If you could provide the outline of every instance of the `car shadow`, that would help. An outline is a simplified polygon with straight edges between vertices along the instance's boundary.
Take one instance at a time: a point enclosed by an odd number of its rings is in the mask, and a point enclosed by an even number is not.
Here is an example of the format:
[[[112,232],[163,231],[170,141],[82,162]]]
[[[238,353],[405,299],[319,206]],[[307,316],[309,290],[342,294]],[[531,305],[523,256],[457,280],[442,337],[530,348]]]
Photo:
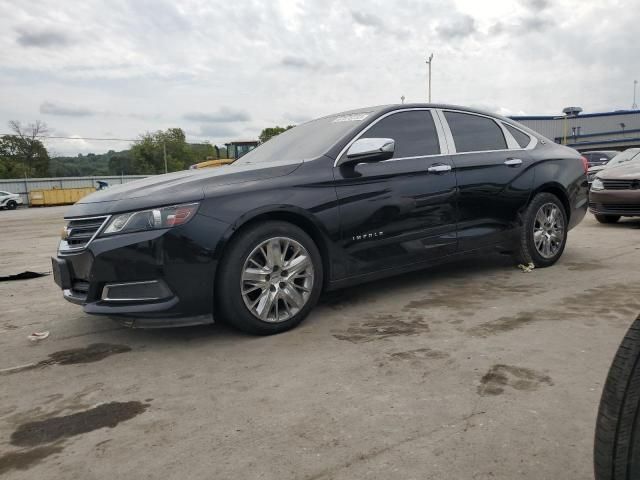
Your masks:
[[[321,317],[323,309],[348,308],[352,305],[372,301],[381,294],[388,296],[399,294],[408,288],[428,289],[433,283],[462,280],[477,272],[489,276],[496,273],[514,269],[514,260],[508,255],[492,254],[480,257],[471,257],[394,276],[334,291],[324,292],[321,296],[315,312]],[[101,340],[108,341],[104,336],[117,336],[121,342],[124,336],[136,343],[147,343],[159,346],[166,344],[187,344],[214,343],[219,346],[228,343],[255,341],[263,337],[248,334],[231,327],[220,320],[211,325],[154,329],[134,329],[120,328],[101,336]],[[287,336],[286,332],[276,337]],[[294,328],[291,333],[299,330]]]

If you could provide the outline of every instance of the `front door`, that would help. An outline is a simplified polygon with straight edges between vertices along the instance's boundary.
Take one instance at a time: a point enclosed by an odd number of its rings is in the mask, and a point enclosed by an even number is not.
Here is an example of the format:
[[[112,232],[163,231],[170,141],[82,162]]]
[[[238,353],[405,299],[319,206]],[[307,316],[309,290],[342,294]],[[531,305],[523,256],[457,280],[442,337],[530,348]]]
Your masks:
[[[362,134],[359,138],[392,138],[395,142],[395,153],[391,160],[333,168],[340,213],[342,247],[347,255],[349,277],[427,261],[456,252],[456,180],[452,162],[448,156],[442,154],[434,116],[429,109],[395,112],[377,121]]]

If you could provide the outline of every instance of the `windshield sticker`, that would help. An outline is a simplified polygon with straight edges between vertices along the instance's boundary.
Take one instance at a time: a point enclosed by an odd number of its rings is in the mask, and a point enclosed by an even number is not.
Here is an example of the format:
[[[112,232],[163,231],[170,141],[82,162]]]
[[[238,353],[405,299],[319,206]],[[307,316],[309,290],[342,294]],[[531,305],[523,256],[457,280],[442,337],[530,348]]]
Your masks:
[[[357,114],[353,114],[343,115],[336,117],[333,121],[333,123],[342,122],[357,121],[361,121],[365,119],[368,115],[368,113],[361,113]]]

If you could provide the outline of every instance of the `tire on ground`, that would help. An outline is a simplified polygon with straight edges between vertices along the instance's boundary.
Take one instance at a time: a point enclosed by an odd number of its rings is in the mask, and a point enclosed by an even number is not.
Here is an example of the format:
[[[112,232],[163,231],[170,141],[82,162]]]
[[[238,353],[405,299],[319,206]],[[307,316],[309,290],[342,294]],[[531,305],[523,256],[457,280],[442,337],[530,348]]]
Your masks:
[[[596,425],[594,448],[594,467],[596,480],[634,480],[640,478],[640,319],[640,315],[632,324],[617,351],[607,377],[600,402]]]
[[[548,192],[543,192],[537,194],[529,204],[522,215],[522,227],[517,242],[515,254],[516,261],[523,264],[528,264],[532,263],[536,268],[540,268],[553,265],[561,256],[566,245],[568,229],[568,219],[564,206],[558,197]],[[552,203],[558,207],[563,217],[564,226],[562,243],[559,249],[553,257],[547,259],[539,253],[536,248],[534,242],[534,227],[538,210],[547,203]]]
[[[620,216],[616,215],[611,215],[595,214],[596,219],[599,223],[608,224],[617,223],[620,218]]]
[[[296,326],[306,317],[316,304],[322,290],[323,274],[323,267],[321,255],[316,245],[309,235],[298,227],[290,223],[282,221],[267,221],[248,226],[237,233],[226,250],[218,271],[215,294],[216,310],[222,320],[241,330],[251,334],[268,335],[283,332]],[[312,290],[306,304],[295,314],[289,319],[276,323],[266,322],[253,315],[244,303],[241,290],[242,272],[245,262],[252,251],[262,242],[272,237],[286,237],[294,240],[301,244],[308,252],[313,266],[314,278]]]

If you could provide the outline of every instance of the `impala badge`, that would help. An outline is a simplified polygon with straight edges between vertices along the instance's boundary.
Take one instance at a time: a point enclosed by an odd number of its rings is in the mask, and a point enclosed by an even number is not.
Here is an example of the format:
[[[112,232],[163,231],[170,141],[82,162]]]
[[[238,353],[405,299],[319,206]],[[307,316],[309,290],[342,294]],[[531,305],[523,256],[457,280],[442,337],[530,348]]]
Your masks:
[[[352,240],[355,241],[364,240],[382,237],[384,234],[383,230],[382,231],[376,232],[357,234],[353,236],[352,235]]]

